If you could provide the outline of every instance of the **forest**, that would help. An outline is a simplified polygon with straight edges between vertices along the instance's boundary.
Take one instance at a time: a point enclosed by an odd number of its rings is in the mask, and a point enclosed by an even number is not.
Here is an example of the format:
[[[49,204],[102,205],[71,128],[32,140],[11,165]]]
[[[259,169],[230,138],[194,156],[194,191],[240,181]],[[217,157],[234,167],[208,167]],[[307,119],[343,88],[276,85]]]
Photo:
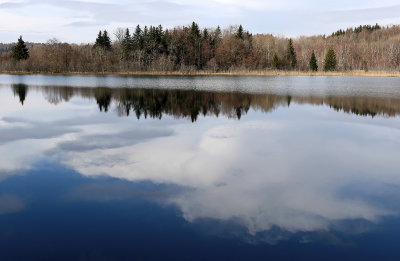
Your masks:
[[[0,44],[0,71],[7,72],[88,73],[130,73],[151,72],[156,73],[169,72],[192,73],[200,72],[209,73],[227,73],[278,70],[287,71],[336,71],[343,72],[356,70],[398,72],[400,68],[400,26],[365,25],[335,32],[330,35],[304,36],[291,39],[270,34],[253,34],[239,25],[222,29],[218,26],[214,28],[201,28],[194,21],[191,25],[165,29],[161,26],[138,26],[132,30],[119,28],[111,34],[104,30],[93,36],[93,44],[79,44],[63,43],[56,39],[51,39],[44,43],[25,42],[22,36],[14,44]]]

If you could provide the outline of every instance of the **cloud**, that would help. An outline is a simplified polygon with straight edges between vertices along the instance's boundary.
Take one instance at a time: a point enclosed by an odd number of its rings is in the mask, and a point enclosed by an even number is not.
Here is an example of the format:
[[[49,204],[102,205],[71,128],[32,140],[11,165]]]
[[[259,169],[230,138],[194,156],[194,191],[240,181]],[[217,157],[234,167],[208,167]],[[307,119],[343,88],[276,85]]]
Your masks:
[[[105,26],[106,24],[100,22],[86,21],[76,21],[78,22],[73,22],[65,25],[65,26],[69,27],[94,27]]]
[[[134,27],[138,24],[150,24],[155,25],[162,24],[166,27],[189,24],[193,21],[197,21],[201,26],[208,27],[219,25],[226,26],[233,24],[244,24],[246,28],[256,33],[272,33],[296,36],[308,34],[327,33],[359,24],[380,22],[385,23],[396,23],[400,22],[395,14],[398,13],[398,3],[392,0],[374,1],[363,1],[359,0],[347,1],[321,1],[311,0],[293,1],[289,0],[271,1],[252,0],[248,1],[226,0],[211,0],[197,1],[191,0],[159,1],[144,0],[128,1],[124,0],[110,1],[89,1],[77,0],[73,1],[59,0],[23,0],[19,1],[0,1],[0,30],[4,32],[3,41],[13,41],[21,34],[30,38],[29,41],[39,41],[44,42],[50,38],[56,37],[66,41],[75,42],[93,42],[99,29],[106,29],[112,31],[119,27]],[[323,19],[324,23],[314,23],[318,19]]]
[[[370,139],[383,130],[375,126],[361,126],[344,123],[339,125],[351,134],[345,139],[330,130],[330,122],[320,123],[307,122],[305,129],[299,126],[271,120],[267,123],[247,122],[224,124],[221,120],[210,128],[185,128],[183,133],[180,129],[174,129],[179,135],[163,137],[124,147],[105,149],[96,153],[89,151],[64,153],[60,158],[63,163],[87,176],[94,176],[101,174],[136,182],[147,180],[155,183],[174,184],[188,189],[168,201],[180,208],[185,219],[191,222],[201,219],[212,219],[224,221],[236,220],[246,227],[251,234],[261,233],[276,226],[288,232],[328,230],[339,221],[361,219],[376,223],[384,216],[395,214],[378,204],[373,204],[362,197],[347,197],[340,192],[346,187],[356,185],[357,180],[365,180],[369,182],[400,184],[395,165],[396,146],[391,139],[378,143],[372,143]],[[371,144],[374,144],[375,160],[371,159]],[[379,191],[368,191],[369,195],[378,195]],[[381,166],[385,166],[385,174],[381,176]],[[307,135],[309,129],[313,129],[313,136]],[[395,135],[396,130],[384,130]],[[338,151],[334,148],[346,148],[346,151]],[[356,159],[350,155],[357,155]]]
[[[381,194],[389,184],[398,190],[400,183],[397,166],[400,143],[399,125],[395,118],[358,118],[333,111],[326,107],[321,107],[317,110],[311,106],[295,104],[288,109],[281,107],[273,115],[251,110],[248,115],[239,122],[222,117],[202,119],[196,125],[186,120],[174,120],[167,116],[161,121],[151,119],[140,121],[119,118],[114,114],[100,114],[91,101],[76,99],[49,109],[42,99],[27,99],[25,114],[9,112],[13,107],[7,103],[9,96],[1,94],[4,116],[2,120],[6,127],[1,129],[3,142],[0,147],[0,172],[5,173],[30,167],[42,157],[53,159],[88,177],[106,176],[135,182],[149,182],[157,184],[170,184],[183,189],[165,198],[166,202],[178,207],[187,221],[192,222],[208,219],[224,222],[236,221],[245,227],[252,236],[277,227],[288,232],[330,230],[343,220],[355,220],[362,219],[368,222],[379,222],[382,217],[399,214],[384,202],[393,201],[393,195]],[[98,186],[83,188],[75,194],[82,196],[105,192],[110,199],[124,197],[125,187],[120,194],[117,187]],[[273,91],[276,83],[256,78],[249,89],[255,92]],[[183,79],[181,85],[185,86],[189,83],[199,89],[224,88],[222,85]],[[367,79],[358,86],[367,94],[374,95],[375,79]],[[296,87],[298,94],[306,94],[310,83],[307,79]],[[343,86],[330,84],[337,93],[347,92],[348,81]],[[288,83],[288,89],[275,87],[286,96],[292,88]],[[325,92],[326,97],[332,94],[328,90],[316,88],[313,93]],[[314,86],[323,86],[320,79],[311,78]],[[32,87],[28,95],[39,95]],[[87,79],[88,85],[99,83]],[[99,82],[105,83],[107,78],[100,78]],[[265,88],[259,81],[263,81],[269,88]],[[40,105],[33,106],[35,101],[40,101]],[[371,187],[364,184],[376,184]],[[14,103],[20,106],[17,99]]]
[[[156,138],[169,136],[173,134],[172,130],[167,129],[151,128],[147,128],[141,129],[137,128],[133,128],[127,132],[99,135],[81,136],[79,140],[64,142],[60,143],[57,148],[65,151],[72,152],[74,151],[79,152],[95,150],[102,149],[107,149],[118,148],[126,146],[130,146],[147,140]]]
[[[0,144],[2,144],[14,141],[18,141],[26,139],[47,139],[59,136],[68,133],[76,132],[77,130],[72,129],[58,126],[55,126],[51,124],[42,123],[38,122],[25,122],[28,126],[23,127],[19,127],[5,128],[0,129]],[[13,122],[15,123],[17,119],[7,118],[3,118],[3,121],[9,123]],[[21,123],[21,121],[18,122]]]

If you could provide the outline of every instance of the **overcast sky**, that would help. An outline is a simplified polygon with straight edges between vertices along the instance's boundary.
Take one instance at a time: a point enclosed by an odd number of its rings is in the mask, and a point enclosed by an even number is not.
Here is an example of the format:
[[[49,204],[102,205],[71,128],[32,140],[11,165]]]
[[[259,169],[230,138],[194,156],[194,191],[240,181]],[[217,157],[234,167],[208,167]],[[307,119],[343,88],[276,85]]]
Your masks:
[[[214,27],[218,24],[222,26],[242,24],[253,33],[270,33],[294,37],[302,35],[328,34],[341,28],[345,28],[362,24],[400,24],[400,4],[398,0],[296,0],[162,0],[17,0],[0,0],[0,42],[14,42],[21,33],[26,41],[35,42],[45,42],[49,39],[55,37],[62,41],[81,43],[93,42],[99,30],[104,29],[114,32],[117,27],[133,28],[138,24],[156,25],[161,24],[165,27],[172,27],[178,25],[187,25],[194,21],[198,22],[201,27]]]

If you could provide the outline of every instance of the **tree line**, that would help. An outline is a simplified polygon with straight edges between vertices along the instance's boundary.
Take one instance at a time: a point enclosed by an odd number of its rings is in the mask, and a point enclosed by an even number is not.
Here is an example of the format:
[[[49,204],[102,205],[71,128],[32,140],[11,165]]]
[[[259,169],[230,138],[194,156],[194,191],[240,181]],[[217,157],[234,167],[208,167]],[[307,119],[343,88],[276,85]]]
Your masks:
[[[374,70],[398,71],[400,64],[400,26],[383,27],[377,24],[373,26],[367,25],[357,27],[353,29],[340,30],[329,36],[322,35],[289,39],[268,34],[253,34],[246,30],[240,25],[222,29],[218,26],[214,28],[201,28],[194,21],[191,25],[165,29],[161,26],[138,26],[132,30],[119,28],[114,33],[113,41],[110,34],[105,30],[99,32],[93,44],[74,44],[62,43],[55,39],[51,39],[46,43],[27,46],[21,36],[17,43],[0,53],[0,70],[6,71],[53,72],[194,72],[198,71],[211,72],[223,72],[269,70],[325,71]]]

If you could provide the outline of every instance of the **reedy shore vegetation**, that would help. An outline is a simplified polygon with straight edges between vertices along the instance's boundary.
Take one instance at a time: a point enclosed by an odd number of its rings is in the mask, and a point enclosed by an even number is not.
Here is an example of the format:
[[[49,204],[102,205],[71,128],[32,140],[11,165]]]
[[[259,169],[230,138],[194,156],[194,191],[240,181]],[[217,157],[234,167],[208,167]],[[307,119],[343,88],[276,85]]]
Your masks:
[[[240,26],[232,26],[223,30],[218,27],[201,29],[195,22],[190,25],[164,30],[162,26],[138,27],[131,33],[128,29],[119,29],[114,33],[115,39],[112,43],[106,31],[100,32],[94,44],[76,44],[62,43],[54,38],[43,44],[27,43],[30,56],[25,59],[15,59],[13,52],[13,44],[0,44],[0,71],[11,73],[110,73],[133,74],[188,74],[201,75],[205,74],[242,75],[357,75],[380,76],[399,76],[400,62],[400,26],[396,25],[384,27],[378,26],[363,26],[338,31],[329,36],[321,35],[290,39],[270,34],[252,34]]]

